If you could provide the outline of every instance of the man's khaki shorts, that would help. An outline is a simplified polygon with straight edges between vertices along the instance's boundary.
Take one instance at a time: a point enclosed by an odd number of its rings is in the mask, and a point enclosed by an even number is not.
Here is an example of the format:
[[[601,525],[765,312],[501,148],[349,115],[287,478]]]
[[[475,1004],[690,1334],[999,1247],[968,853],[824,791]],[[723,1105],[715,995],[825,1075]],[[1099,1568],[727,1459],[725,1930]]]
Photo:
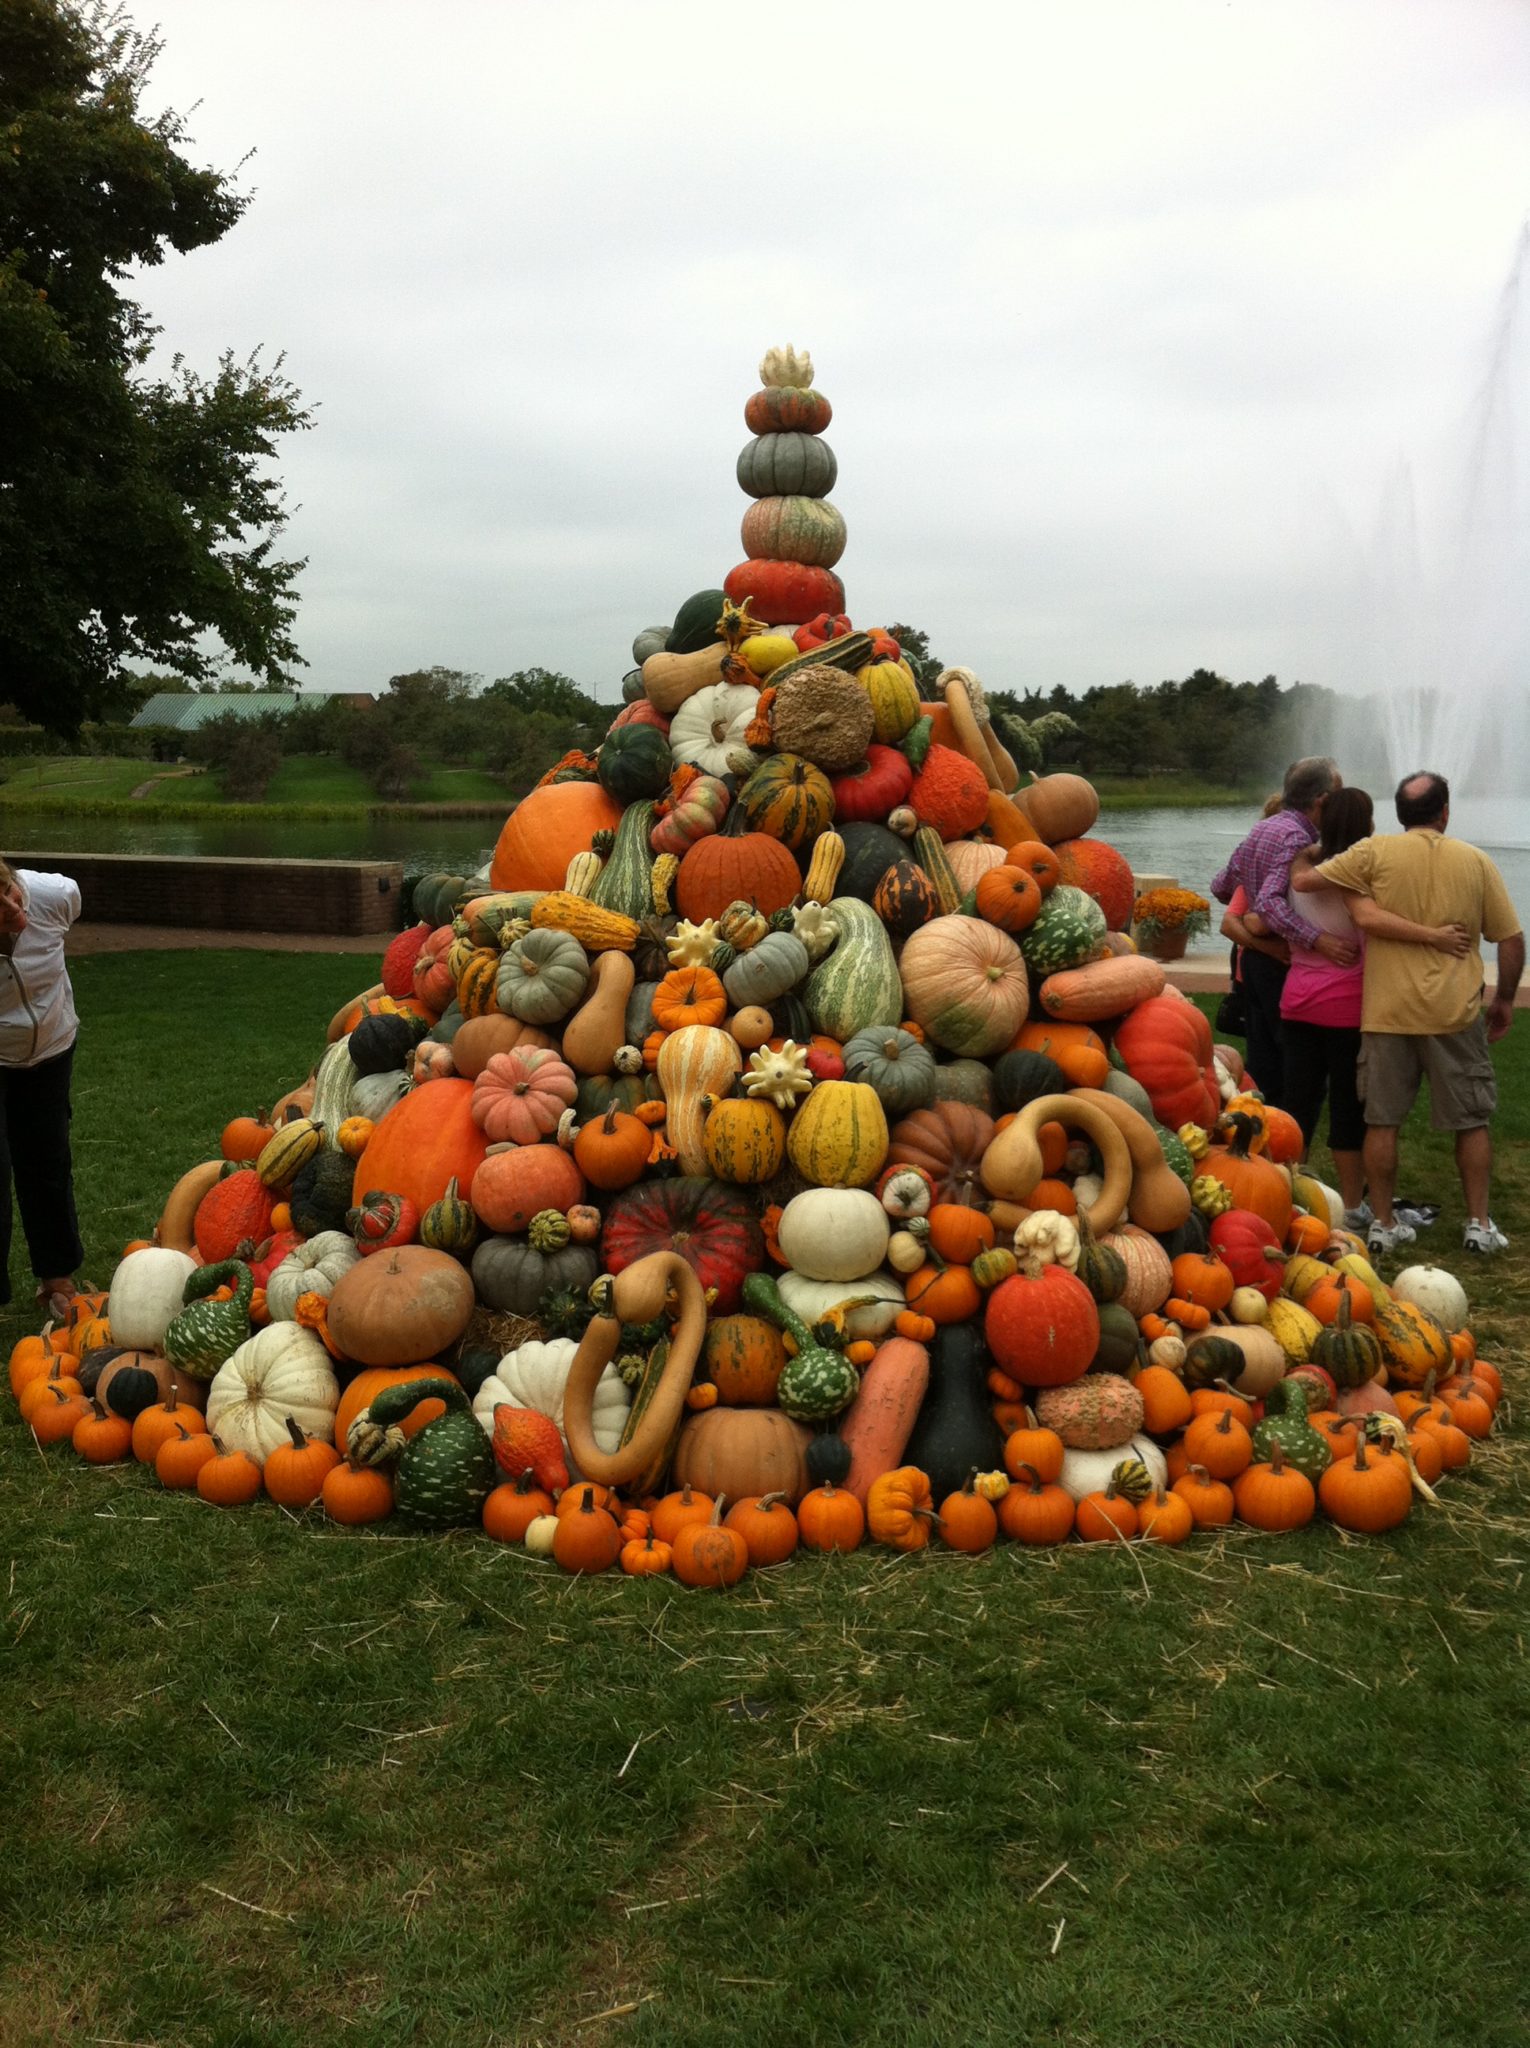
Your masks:
[[[1367,1126],[1396,1127],[1407,1121],[1423,1077],[1429,1080],[1432,1128],[1456,1133],[1488,1124],[1496,1108],[1498,1090],[1483,1016],[1458,1033],[1437,1036],[1363,1032],[1357,1075]]]

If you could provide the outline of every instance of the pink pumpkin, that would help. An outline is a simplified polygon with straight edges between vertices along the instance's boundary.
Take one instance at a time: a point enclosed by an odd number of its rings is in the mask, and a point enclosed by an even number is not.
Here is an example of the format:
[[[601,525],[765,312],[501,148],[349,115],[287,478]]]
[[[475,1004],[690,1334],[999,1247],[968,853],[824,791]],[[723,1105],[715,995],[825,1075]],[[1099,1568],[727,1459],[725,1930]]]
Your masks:
[[[555,1052],[534,1048],[493,1055],[475,1080],[472,1108],[473,1119],[492,1143],[535,1144],[555,1133],[564,1110],[575,1102],[578,1084],[571,1068]]]

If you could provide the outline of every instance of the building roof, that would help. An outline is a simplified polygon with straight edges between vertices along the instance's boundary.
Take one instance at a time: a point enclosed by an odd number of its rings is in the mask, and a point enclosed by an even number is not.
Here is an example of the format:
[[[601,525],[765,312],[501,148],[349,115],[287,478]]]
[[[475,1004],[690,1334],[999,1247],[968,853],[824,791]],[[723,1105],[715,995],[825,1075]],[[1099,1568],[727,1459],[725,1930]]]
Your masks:
[[[286,713],[303,703],[336,696],[355,701],[375,701],[370,692],[310,690],[302,692],[282,691],[225,694],[160,692],[152,696],[130,722],[132,727],[167,727],[185,731],[195,730],[209,720],[231,713],[240,718],[254,718],[269,713]]]

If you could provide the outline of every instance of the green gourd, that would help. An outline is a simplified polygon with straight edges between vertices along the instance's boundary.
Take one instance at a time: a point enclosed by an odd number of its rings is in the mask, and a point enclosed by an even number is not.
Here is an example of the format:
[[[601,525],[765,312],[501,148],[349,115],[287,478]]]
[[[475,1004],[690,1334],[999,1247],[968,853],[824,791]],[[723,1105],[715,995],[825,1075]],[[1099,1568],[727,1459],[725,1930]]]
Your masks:
[[[654,856],[649,839],[656,815],[656,805],[649,799],[628,804],[616,829],[611,851],[590,893],[590,900],[602,908],[640,921],[653,913],[653,876]]]
[[[843,1057],[846,1079],[867,1082],[875,1091],[890,1119],[896,1119],[930,1104],[936,1093],[936,1065],[930,1051],[909,1033],[893,1025],[859,1031],[843,1045]]]
[[[1034,980],[1081,965],[1106,934],[1105,915],[1099,904],[1081,890],[1068,885],[1055,887],[1033,924],[1019,936],[1019,947]]]
[[[188,1276],[183,1292],[183,1306],[164,1332],[163,1352],[171,1366],[200,1381],[210,1381],[219,1369],[252,1334],[249,1313],[254,1281],[249,1267],[240,1260],[227,1260],[199,1268]],[[219,1303],[206,1298],[227,1282],[235,1288],[233,1298]]]
[[[1385,1360],[1380,1340],[1369,1326],[1352,1322],[1350,1294],[1347,1287],[1341,1298],[1335,1321],[1323,1329],[1312,1345],[1311,1361],[1327,1372],[1341,1391],[1357,1387],[1374,1378]]]
[[[813,971],[801,990],[814,1030],[844,1043],[870,1027],[898,1025],[904,1013],[903,986],[887,931],[871,905],[850,897],[836,897],[828,908],[839,935],[833,949]]]
[[[1113,1300],[1099,1303],[1100,1340],[1089,1371],[1124,1375],[1129,1373],[1137,1361],[1141,1336],[1136,1320],[1120,1302]]]
[[[799,1348],[782,1373],[775,1389],[778,1406],[794,1420],[810,1424],[830,1420],[850,1405],[859,1389],[859,1373],[840,1352],[826,1347],[809,1327],[786,1306],[773,1279],[758,1273],[747,1276],[743,1288],[744,1307],[777,1325]]]
[[[400,1382],[383,1389],[352,1425],[348,1448],[359,1463],[375,1465],[397,1455],[394,1477],[394,1510],[406,1520],[431,1529],[475,1525],[480,1519],[482,1504],[499,1478],[489,1438],[471,1411],[468,1395],[459,1384],[432,1379]],[[445,1402],[447,1411],[429,1422],[411,1438],[404,1439],[401,1426],[417,1404],[428,1397]]]
[[[1268,1461],[1274,1444],[1279,1443],[1286,1460],[1315,1484],[1332,1461],[1331,1445],[1310,1425],[1307,1391],[1300,1381],[1288,1377],[1278,1383],[1265,1398],[1265,1414],[1252,1433],[1254,1456],[1257,1461]]]

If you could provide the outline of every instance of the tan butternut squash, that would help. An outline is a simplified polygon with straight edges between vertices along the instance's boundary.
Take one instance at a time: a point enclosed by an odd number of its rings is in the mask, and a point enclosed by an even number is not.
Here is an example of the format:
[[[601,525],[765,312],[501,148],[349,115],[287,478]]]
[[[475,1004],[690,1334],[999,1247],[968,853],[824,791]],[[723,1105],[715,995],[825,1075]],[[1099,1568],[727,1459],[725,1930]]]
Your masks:
[[[638,1260],[602,1287],[603,1299],[578,1348],[563,1393],[563,1424],[573,1462],[583,1478],[616,1488],[651,1470],[677,1431],[706,1332],[707,1308],[702,1286],[691,1266],[675,1252],[660,1252]],[[623,1323],[644,1323],[666,1314],[678,1315],[662,1374],[618,1449],[608,1454],[596,1442],[593,1429],[593,1402],[596,1385],[620,1347]]]
[[[658,1051],[657,1073],[667,1106],[666,1124],[669,1142],[676,1147],[681,1173],[705,1176],[711,1174],[704,1145],[704,1127],[712,1104],[729,1094],[744,1062],[739,1046],[728,1032],[711,1026],[688,1025],[666,1035]]]
[[[991,1194],[1006,1202],[1025,1205],[1044,1172],[1039,1136],[1041,1125],[1051,1120],[1082,1130],[1100,1151],[1103,1167],[1103,1186],[1099,1197],[1086,1213],[1096,1236],[1112,1229],[1125,1210],[1131,1192],[1133,1165],[1127,1143],[1112,1115],[1084,1097],[1093,1091],[1078,1091],[1040,1097],[1027,1104],[989,1144],[981,1161],[981,1178]]]
[[[1104,1091],[1082,1088],[1073,1090],[1066,1100],[1084,1103],[1101,1111],[1115,1126],[1125,1145],[1131,1161],[1132,1177],[1126,1212],[1133,1223],[1156,1234],[1172,1231],[1187,1220],[1191,1205],[1190,1188],[1168,1167],[1157,1135],[1146,1119],[1128,1103]]]
[[[1049,975],[1040,987],[1040,1006],[1048,1016],[1063,1021],[1091,1023],[1122,1015],[1137,1003],[1162,993],[1168,978],[1161,962],[1136,953],[1090,961],[1079,967]]]
[[[692,696],[702,689],[721,680],[728,651],[722,642],[687,654],[673,654],[663,651],[649,656],[642,666],[644,691],[649,700],[664,717],[669,718]]]
[[[607,950],[594,956],[589,990],[584,1001],[564,1027],[562,1039],[563,1057],[577,1073],[593,1076],[612,1072],[617,1052],[626,1041],[625,1022],[627,1003],[635,982],[634,964],[628,953]]]
[[[181,1176],[171,1191],[155,1229],[155,1240],[161,1247],[189,1254],[195,1254],[194,1217],[202,1199],[219,1180],[225,1169],[225,1162],[219,1159],[194,1166]]]

